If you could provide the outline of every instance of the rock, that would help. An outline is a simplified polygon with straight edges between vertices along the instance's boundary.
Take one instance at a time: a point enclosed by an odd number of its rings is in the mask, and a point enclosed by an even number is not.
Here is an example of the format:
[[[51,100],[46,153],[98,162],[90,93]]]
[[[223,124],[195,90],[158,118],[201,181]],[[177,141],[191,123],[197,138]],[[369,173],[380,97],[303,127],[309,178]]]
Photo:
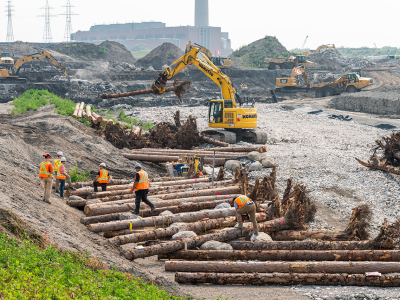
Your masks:
[[[173,213],[167,210],[159,214],[159,216],[166,216],[173,215]]]
[[[231,208],[231,205],[228,203],[222,203],[218,205],[213,209],[226,209]]]
[[[151,66],[150,66],[145,70],[148,71],[154,71],[154,68]]]
[[[253,163],[249,166],[249,167],[248,171],[250,172],[254,171],[258,171],[262,170],[263,165],[259,162],[257,161]]]
[[[209,241],[205,243],[200,247],[200,250],[233,250],[233,247],[230,245],[226,243],[218,242],[220,241]]]
[[[239,165],[240,167],[240,162],[236,160],[228,160],[225,164],[225,168],[229,170],[235,171],[236,170]]]
[[[257,235],[259,236],[255,236],[254,233],[251,237],[251,241],[273,241],[271,237],[267,234],[263,232],[261,232]]]
[[[213,168],[211,167],[204,166],[203,169],[203,174],[210,175],[212,175]],[[216,176],[218,175],[218,171],[216,170],[214,170],[214,175]]]
[[[175,240],[187,238],[195,237],[198,235],[195,232],[191,231],[183,231],[179,232],[172,236],[171,240]]]
[[[119,71],[123,71],[124,69],[122,66],[118,65],[117,64],[114,68]]]
[[[265,159],[269,157],[267,153],[268,152],[263,152],[265,153],[260,153],[259,156],[259,160],[257,161],[261,162]]]
[[[276,161],[274,159],[270,158],[266,157],[268,158],[265,158],[262,162],[262,166],[265,168],[272,168],[277,166]]]
[[[127,220],[136,219],[140,219],[141,217],[129,212],[130,213],[120,213],[119,216],[119,220]]]
[[[260,156],[260,153],[255,151],[252,151],[254,152],[250,152],[248,155],[248,158],[252,161],[258,161]]]

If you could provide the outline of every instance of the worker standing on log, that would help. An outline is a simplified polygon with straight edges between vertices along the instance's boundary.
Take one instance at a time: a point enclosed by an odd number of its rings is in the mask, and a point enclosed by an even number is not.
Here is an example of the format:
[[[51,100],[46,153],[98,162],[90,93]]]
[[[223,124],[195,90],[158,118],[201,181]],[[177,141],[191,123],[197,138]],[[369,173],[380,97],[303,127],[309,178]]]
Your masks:
[[[98,186],[100,185],[102,189],[103,193],[105,191],[107,191],[107,185],[110,179],[110,178],[109,174],[107,170],[105,170],[106,166],[105,162],[100,164],[100,169],[97,175],[97,176],[93,182],[94,192],[98,192]]]
[[[238,228],[243,228],[243,223],[242,214],[244,214],[248,213],[250,216],[251,220],[253,224],[254,234],[257,236],[259,232],[256,217],[256,206],[254,202],[248,197],[244,195],[242,195],[236,198],[235,196],[231,201],[236,209],[237,220],[238,222]]]
[[[147,198],[148,193],[149,189],[149,185],[148,176],[147,172],[143,171],[140,164],[135,164],[136,175],[133,187],[130,191],[131,195],[135,190],[136,199],[135,200],[135,210],[134,214],[139,215],[140,204],[141,202],[142,201],[149,206],[150,206],[152,212],[155,208],[155,207]]]
[[[53,172],[54,172],[53,166],[51,162],[50,161],[51,157],[50,154],[46,153],[46,154],[42,156],[45,158],[45,161],[40,164],[40,166],[39,177],[43,180],[44,192],[44,201],[51,204],[50,200],[52,185]]]
[[[60,165],[58,166],[57,173],[57,179],[59,182],[60,186],[60,198],[64,198],[64,193],[66,177],[67,178],[69,177],[65,170],[66,158],[64,157],[63,156],[60,160]]]
[[[60,186],[60,182],[57,176],[57,172],[59,167],[61,164],[61,159],[63,156],[63,151],[62,153],[61,151],[57,153],[58,158],[54,160],[54,171],[56,178],[55,189],[56,193],[58,193],[60,192],[59,188]],[[70,176],[67,174],[65,179],[68,184],[70,189],[73,190],[75,190],[76,189],[72,187],[72,184]]]

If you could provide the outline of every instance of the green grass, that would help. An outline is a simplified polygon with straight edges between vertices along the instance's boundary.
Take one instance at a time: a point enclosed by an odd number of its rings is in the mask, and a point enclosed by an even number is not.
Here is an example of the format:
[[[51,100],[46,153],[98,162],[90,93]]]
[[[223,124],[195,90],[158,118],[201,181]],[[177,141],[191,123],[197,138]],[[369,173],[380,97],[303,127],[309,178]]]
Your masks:
[[[153,124],[149,122],[145,123],[143,121],[139,121],[135,116],[135,118],[129,117],[126,116],[124,111],[122,109],[119,113],[118,118],[126,124],[123,124],[129,127],[129,128],[133,130],[134,128],[134,126],[140,126],[144,129],[142,130],[149,130],[154,128],[154,126]]]
[[[85,182],[90,180],[91,179],[90,174],[91,169],[88,169],[82,172],[81,171],[80,172],[76,163],[74,167],[69,174],[71,179],[71,182]]]
[[[88,252],[83,253],[67,251],[62,251],[50,245],[45,251],[38,248],[28,241],[19,244],[15,239],[8,239],[4,233],[0,238],[0,299],[128,299],[155,300],[172,299],[183,299],[169,294],[150,284],[144,283],[140,279],[118,271],[114,268],[110,269],[105,266],[98,260],[89,256]]]
[[[139,50],[141,51],[131,52],[133,56],[137,59],[140,59],[144,57],[152,51],[150,50]]]

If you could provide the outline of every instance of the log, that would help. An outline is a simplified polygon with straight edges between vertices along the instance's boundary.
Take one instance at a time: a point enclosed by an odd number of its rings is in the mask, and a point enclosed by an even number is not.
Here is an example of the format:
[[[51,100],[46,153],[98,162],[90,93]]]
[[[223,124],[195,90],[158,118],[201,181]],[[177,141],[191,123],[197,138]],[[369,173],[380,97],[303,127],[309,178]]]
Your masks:
[[[206,153],[190,152],[192,153],[182,152],[178,150],[174,152],[154,151],[132,151],[131,154],[139,155],[150,155],[177,156],[175,155],[184,156],[190,156],[195,157],[193,156],[197,155],[197,157],[213,158],[214,154],[208,151]],[[220,152],[215,154],[216,159],[217,158],[230,159],[234,159],[242,157],[247,157],[247,154],[239,155],[238,155],[231,153],[222,153]]]
[[[170,237],[177,233],[181,231],[193,231],[197,233],[202,233],[206,234],[208,230],[220,228],[231,227],[236,224],[235,217],[227,217],[225,218],[214,219],[189,223],[183,225],[157,229],[150,231],[143,232],[139,234],[128,234],[114,237],[109,240],[110,243],[117,245],[123,245],[131,243],[136,243],[145,241]],[[264,214],[257,214],[257,222],[264,222],[268,217]],[[106,235],[110,236],[111,234]]]
[[[201,237],[197,237],[187,238],[180,241],[173,241],[164,243],[161,245],[155,245],[147,247],[143,250],[139,250],[134,248],[128,248],[123,251],[125,258],[132,260],[139,258],[141,258],[173,252],[184,249],[186,243],[188,249],[201,246],[204,243],[208,241],[227,241],[250,235],[252,231],[248,225],[242,229],[235,228],[231,228],[215,233],[202,235]],[[288,224],[286,224],[284,219],[277,219],[257,224],[260,231],[270,231],[285,230],[290,228]]]
[[[336,231],[282,231],[278,232],[274,232],[271,237],[275,241],[290,241],[311,239],[315,240],[334,241],[344,241],[348,240],[348,236],[345,235],[344,232]]]
[[[142,128],[143,127],[139,126],[135,128],[133,132],[133,134],[135,134],[137,136],[141,136],[142,132]]]
[[[272,273],[276,272],[281,273],[319,273],[332,274],[336,273],[357,274],[362,274],[366,272],[395,273],[400,272],[400,264],[397,262],[342,262],[344,261],[336,262],[329,261],[311,262],[256,262],[252,261],[248,262],[216,261],[165,261],[165,271],[180,272],[204,272],[227,273]]]
[[[84,106],[84,102],[81,102],[78,112],[78,113],[77,117],[80,118],[82,118],[83,110]]]
[[[201,220],[205,218],[214,219],[231,216],[235,216],[236,212],[234,208],[217,210],[197,212],[183,213],[167,216],[161,216],[144,218],[140,219],[130,220],[126,220],[115,222],[92,224],[88,226],[88,229],[93,232],[101,232],[118,230],[139,228],[142,227],[164,226],[168,226],[173,223],[180,222],[195,222]],[[260,205],[266,207],[268,205]]]
[[[80,103],[77,103],[75,107],[75,110],[72,116],[72,117],[76,118],[78,114],[80,106]]]
[[[191,197],[209,196],[218,195],[239,194],[241,193],[241,190],[239,186],[231,186],[229,187],[219,187],[214,189],[210,189],[193,191],[188,191],[178,192],[171,194],[156,195],[154,197],[159,199],[166,200]],[[150,199],[153,197],[151,196],[148,198]]]
[[[229,260],[233,261],[244,260],[272,261],[276,260],[281,261],[311,260],[316,261],[375,261],[400,262],[400,251],[396,250],[358,250],[354,251],[344,250],[331,250],[325,251],[311,250],[313,251],[296,250],[292,251],[288,250],[275,250],[265,251],[247,250],[243,251],[239,250],[188,250],[159,255],[158,259],[172,259],[195,260]]]
[[[258,151],[262,148],[265,147],[256,146],[253,146],[249,147],[232,147],[216,148],[215,151],[218,152],[249,152]],[[204,151],[214,151],[214,148],[204,148],[206,149],[201,149]]]
[[[204,135],[200,134],[200,138],[201,138],[203,142],[217,146],[222,147],[228,147],[229,145],[230,144],[211,138]]]
[[[90,202],[92,204],[97,204],[101,203],[101,200],[87,199],[83,199],[81,200],[68,200],[66,201],[67,205],[71,206],[72,207],[83,207]]]
[[[85,225],[100,223],[115,221],[120,220],[120,214],[118,213],[115,213],[111,214],[103,215],[91,217],[82,217],[79,222]]]
[[[157,163],[168,162],[175,162],[179,161],[179,156],[156,155],[133,154],[123,153],[122,155],[126,158],[130,159],[131,160],[135,160],[151,162]],[[225,163],[225,159],[221,158],[216,158],[215,161],[215,165],[218,166],[223,166]],[[206,157],[205,159],[204,157],[204,162],[207,164],[213,163],[213,158]]]
[[[92,106],[88,105],[86,107],[86,114],[90,122],[91,120],[92,122],[93,116],[92,118],[91,107]]]
[[[234,250],[369,250],[373,249],[372,241],[306,241],[283,241],[263,242],[259,242],[232,241],[227,242],[232,246]]]
[[[96,122],[95,124],[97,124],[97,123],[102,121],[103,119],[103,118],[94,112],[92,112],[93,122],[97,121]]]
[[[175,282],[183,284],[201,284],[208,283],[222,285],[235,285],[239,284],[252,285],[326,285],[357,286],[395,287],[400,286],[400,275],[383,275],[379,277],[369,277],[362,274],[309,274],[290,274],[284,273],[262,274],[235,274],[213,273],[175,273]]]
[[[157,153],[171,153],[176,155],[177,154],[183,154],[198,155],[202,154],[206,155],[213,156],[213,152],[208,151],[203,149],[190,150],[174,149],[169,149],[149,148],[144,148],[140,149],[136,149],[132,150],[131,154],[138,153],[145,153],[143,154],[156,152]],[[216,152],[216,157],[232,156],[235,157],[247,156],[249,152]]]

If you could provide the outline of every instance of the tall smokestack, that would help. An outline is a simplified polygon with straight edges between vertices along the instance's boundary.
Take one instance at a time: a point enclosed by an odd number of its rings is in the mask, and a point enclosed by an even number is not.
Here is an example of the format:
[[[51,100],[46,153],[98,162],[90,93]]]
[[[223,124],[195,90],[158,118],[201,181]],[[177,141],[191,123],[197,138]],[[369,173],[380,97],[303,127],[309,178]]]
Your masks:
[[[204,27],[209,26],[209,15],[208,0],[195,0],[195,26],[200,27]]]

